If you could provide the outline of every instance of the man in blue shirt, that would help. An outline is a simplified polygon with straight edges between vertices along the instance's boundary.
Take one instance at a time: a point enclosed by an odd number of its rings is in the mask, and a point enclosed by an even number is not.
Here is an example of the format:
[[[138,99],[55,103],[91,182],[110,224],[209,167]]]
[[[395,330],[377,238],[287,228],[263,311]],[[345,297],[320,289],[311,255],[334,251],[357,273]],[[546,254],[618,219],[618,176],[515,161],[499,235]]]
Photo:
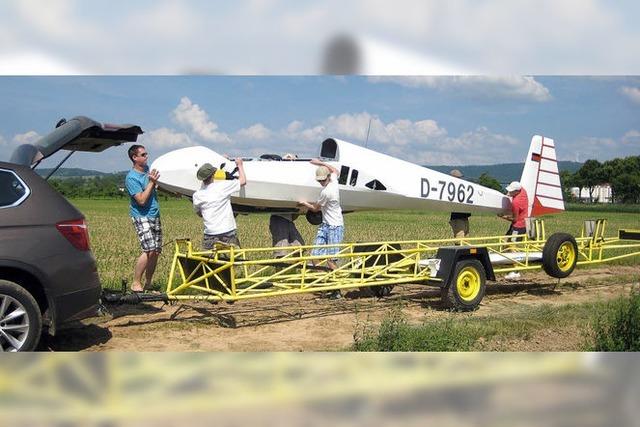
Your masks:
[[[125,177],[125,186],[130,196],[130,214],[143,252],[137,260],[134,269],[134,279],[130,289],[135,292],[142,292],[146,286],[150,286],[157,263],[157,260],[162,248],[162,235],[159,206],[155,189],[159,174],[155,169],[150,171],[147,164],[148,154],[144,146],[138,145],[132,145],[128,151],[128,155],[133,163],[133,167]],[[142,284],[142,277],[145,273],[145,285]]]

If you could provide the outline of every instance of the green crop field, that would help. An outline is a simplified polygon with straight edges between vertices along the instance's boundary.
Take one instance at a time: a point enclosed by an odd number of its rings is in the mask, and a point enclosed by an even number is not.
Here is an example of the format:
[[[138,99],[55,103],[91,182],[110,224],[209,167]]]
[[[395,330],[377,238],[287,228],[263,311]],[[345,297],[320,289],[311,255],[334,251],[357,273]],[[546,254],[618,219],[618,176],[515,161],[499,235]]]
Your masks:
[[[128,200],[78,200],[71,200],[86,216],[89,227],[91,246],[97,260],[100,275],[104,288],[119,288],[123,277],[131,282],[134,262],[141,251],[128,212]],[[345,241],[350,242],[449,238],[451,233],[447,213],[410,211],[371,212],[352,213],[345,216]],[[193,213],[190,201],[186,199],[172,199],[160,202],[165,246],[153,281],[164,287],[167,281],[173,248],[170,242],[177,238],[191,238],[199,248],[202,240],[202,220]],[[630,213],[576,211],[545,217],[547,235],[561,230],[578,236],[583,220],[606,217],[609,221],[607,235],[613,236],[618,228],[640,228],[640,214]],[[267,214],[239,215],[237,219],[240,240],[244,247],[259,247],[272,246],[268,228],[269,218]],[[508,222],[491,215],[475,215],[470,218],[471,232],[474,236],[502,235],[508,227]],[[296,223],[307,244],[313,243],[316,227],[309,224],[302,216]],[[629,264],[640,262],[636,257],[618,262]]]

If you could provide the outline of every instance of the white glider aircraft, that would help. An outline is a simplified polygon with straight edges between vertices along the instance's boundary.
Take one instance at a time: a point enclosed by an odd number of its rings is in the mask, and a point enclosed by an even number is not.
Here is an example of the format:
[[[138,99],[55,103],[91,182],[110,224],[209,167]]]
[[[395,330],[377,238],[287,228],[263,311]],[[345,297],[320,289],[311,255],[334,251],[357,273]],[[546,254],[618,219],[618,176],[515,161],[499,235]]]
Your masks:
[[[340,197],[343,212],[390,209],[422,209],[473,213],[478,212],[509,213],[511,204],[510,198],[498,191],[337,139],[329,138],[322,142],[319,157],[340,171],[339,179]],[[315,166],[309,163],[309,159],[283,160],[274,155],[265,155],[258,159],[244,159],[247,185],[230,198],[236,213],[259,212],[299,212],[298,201],[316,201],[322,187],[315,179]],[[564,211],[564,206],[553,139],[536,135],[532,139],[520,182],[529,196],[529,216]],[[159,187],[170,192],[190,196],[202,186],[195,173],[202,164],[209,163],[226,171],[228,176],[233,173],[235,163],[206,147],[197,146],[175,150],[157,158],[150,167],[160,172]]]

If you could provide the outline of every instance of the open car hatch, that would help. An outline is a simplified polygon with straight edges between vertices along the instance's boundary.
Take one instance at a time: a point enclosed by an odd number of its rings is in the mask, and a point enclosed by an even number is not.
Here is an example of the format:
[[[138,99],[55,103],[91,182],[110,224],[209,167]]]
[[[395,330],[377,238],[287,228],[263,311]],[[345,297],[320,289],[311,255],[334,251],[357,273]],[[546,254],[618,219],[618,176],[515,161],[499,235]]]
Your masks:
[[[117,146],[127,142],[135,142],[143,132],[140,126],[128,124],[119,125],[111,124],[102,124],[84,116],[79,116],[68,120],[60,120],[54,130],[34,143],[21,145],[13,153],[10,162],[30,166],[37,165],[41,160],[50,156],[61,150],[92,152],[101,152],[113,146]]]

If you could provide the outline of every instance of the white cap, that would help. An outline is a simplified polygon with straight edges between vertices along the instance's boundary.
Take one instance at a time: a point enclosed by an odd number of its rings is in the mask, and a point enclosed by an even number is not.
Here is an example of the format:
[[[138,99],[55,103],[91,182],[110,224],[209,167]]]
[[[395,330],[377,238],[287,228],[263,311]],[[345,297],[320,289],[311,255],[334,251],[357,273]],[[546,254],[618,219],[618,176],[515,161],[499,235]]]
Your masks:
[[[512,181],[506,188],[506,190],[509,192],[517,191],[522,189],[522,187],[521,183],[517,181]]]

